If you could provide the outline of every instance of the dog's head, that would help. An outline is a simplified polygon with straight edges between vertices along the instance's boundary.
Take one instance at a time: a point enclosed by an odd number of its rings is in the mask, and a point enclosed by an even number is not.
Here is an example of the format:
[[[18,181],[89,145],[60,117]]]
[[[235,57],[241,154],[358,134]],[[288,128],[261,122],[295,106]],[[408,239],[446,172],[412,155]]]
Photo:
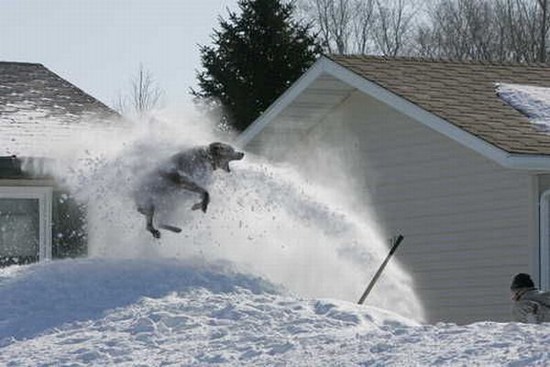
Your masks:
[[[244,157],[244,153],[236,151],[233,147],[227,144],[217,142],[209,144],[208,149],[209,155],[211,158],[214,169],[220,168],[230,173],[229,162],[235,160],[240,160]]]

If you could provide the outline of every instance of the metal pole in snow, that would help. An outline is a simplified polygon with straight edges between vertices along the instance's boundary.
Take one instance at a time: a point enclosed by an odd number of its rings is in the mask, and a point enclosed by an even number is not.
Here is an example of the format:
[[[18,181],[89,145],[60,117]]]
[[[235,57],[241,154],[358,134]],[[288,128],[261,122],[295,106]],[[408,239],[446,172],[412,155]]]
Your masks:
[[[384,261],[381,265],[361,297],[358,302],[358,304],[363,304],[366,298],[374,286],[377,280],[383,271],[392,256],[395,252],[397,248],[404,238],[400,233],[395,240],[391,248],[389,253]]]

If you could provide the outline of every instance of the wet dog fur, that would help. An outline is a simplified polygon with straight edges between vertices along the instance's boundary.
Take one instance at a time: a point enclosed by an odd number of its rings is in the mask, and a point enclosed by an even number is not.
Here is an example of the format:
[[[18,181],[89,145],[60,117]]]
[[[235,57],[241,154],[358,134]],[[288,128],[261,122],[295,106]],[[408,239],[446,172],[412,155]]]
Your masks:
[[[146,228],[156,239],[161,237],[160,231],[154,225],[155,213],[163,203],[162,198],[168,197],[174,192],[183,190],[200,195],[201,200],[193,205],[190,209],[206,212],[210,201],[210,196],[206,186],[214,170],[219,169],[230,172],[229,163],[234,160],[241,160],[245,154],[237,151],[231,146],[225,143],[215,142],[205,146],[197,147],[181,151],[171,157],[167,161],[163,162],[144,178],[135,194],[135,201],[139,212],[146,217]],[[181,228],[166,224],[158,224],[159,228],[175,232],[181,232]]]

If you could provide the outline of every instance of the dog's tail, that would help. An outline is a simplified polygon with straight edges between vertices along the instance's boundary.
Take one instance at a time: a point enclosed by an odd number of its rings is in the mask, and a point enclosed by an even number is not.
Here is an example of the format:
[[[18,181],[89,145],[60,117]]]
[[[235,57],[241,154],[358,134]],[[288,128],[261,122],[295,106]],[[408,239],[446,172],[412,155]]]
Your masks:
[[[177,233],[179,233],[183,230],[180,228],[175,226],[164,224],[159,224],[158,227],[163,229]]]

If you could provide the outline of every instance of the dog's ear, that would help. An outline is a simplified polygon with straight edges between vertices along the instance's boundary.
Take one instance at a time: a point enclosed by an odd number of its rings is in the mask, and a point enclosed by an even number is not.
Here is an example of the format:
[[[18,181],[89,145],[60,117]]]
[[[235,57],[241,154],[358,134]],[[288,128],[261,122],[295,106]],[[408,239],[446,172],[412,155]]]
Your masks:
[[[209,145],[209,151],[213,154],[219,154],[223,149],[223,144],[219,142],[214,142]]]
[[[233,148],[226,144],[219,142],[214,142],[209,145],[209,151],[213,156],[220,157],[228,154],[234,151]]]

